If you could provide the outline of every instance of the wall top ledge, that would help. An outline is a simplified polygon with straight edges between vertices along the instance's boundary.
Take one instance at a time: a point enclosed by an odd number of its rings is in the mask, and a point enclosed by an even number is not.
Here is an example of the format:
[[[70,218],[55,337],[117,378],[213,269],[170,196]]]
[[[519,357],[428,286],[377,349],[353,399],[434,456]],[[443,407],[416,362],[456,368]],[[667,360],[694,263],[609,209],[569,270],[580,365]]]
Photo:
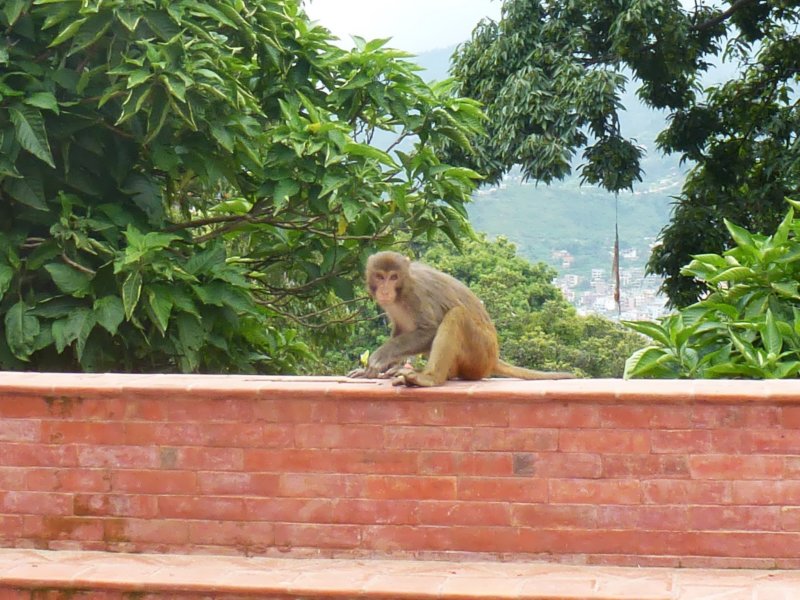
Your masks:
[[[122,394],[142,394],[163,396],[166,400],[180,394],[195,397],[249,397],[299,399],[343,398],[376,401],[392,399],[451,401],[477,400],[488,401],[522,401],[533,402],[558,401],[608,403],[654,403],[671,404],[700,403],[767,403],[800,404],[800,380],[640,380],[592,379],[529,381],[510,379],[493,379],[476,382],[452,381],[441,387],[430,389],[394,387],[386,380],[355,380],[342,377],[155,374],[89,374],[67,373],[0,372],[0,394],[92,397]]]

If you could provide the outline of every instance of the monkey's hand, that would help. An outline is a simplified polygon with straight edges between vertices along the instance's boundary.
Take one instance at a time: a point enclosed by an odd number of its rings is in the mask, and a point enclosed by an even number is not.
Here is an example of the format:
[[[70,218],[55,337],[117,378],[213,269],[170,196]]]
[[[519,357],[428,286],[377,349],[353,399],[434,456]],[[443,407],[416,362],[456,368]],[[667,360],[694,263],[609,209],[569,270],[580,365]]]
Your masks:
[[[386,379],[393,378],[397,372],[401,370],[404,366],[403,362],[389,367],[385,370],[381,371],[369,366],[362,368],[355,369],[348,373],[346,377],[353,378],[371,378]]]

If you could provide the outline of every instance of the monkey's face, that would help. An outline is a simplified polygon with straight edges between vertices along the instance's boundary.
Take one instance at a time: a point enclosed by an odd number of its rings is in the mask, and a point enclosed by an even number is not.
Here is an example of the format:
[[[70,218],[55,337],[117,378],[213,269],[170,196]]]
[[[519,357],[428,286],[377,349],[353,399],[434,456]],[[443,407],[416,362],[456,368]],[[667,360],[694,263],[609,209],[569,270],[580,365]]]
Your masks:
[[[396,271],[383,271],[377,270],[371,274],[369,282],[370,293],[380,306],[385,307],[394,303],[398,298],[401,287],[401,279],[400,274]]]

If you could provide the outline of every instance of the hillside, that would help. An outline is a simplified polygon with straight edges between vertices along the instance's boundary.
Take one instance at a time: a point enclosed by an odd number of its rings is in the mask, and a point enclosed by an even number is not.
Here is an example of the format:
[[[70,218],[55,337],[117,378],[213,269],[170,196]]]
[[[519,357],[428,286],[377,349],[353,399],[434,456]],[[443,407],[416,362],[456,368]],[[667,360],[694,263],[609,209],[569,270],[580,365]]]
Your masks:
[[[621,193],[616,204],[614,195],[595,187],[579,185],[579,177],[574,174],[563,181],[548,185],[522,181],[518,175],[510,174],[500,186],[479,189],[468,209],[474,228],[493,237],[503,235],[517,244],[520,254],[533,261],[544,261],[559,270],[561,287],[577,305],[588,312],[616,312],[611,305],[610,277],[616,213],[618,217],[623,274],[623,301],[627,293],[632,312],[629,317],[647,316],[661,311],[663,299],[654,298],[658,280],[643,281],[643,273],[650,249],[661,229],[668,221],[672,196],[679,194],[684,176],[677,157],[661,155],[656,149],[654,139],[666,124],[666,116],[641,105],[631,86],[621,100],[628,109],[621,116],[622,134],[636,140],[645,150],[643,181],[635,186],[634,193]],[[446,78],[449,59],[455,47],[421,54],[416,58],[430,80]],[[581,161],[578,156],[573,166],[576,170]],[[647,298],[635,297],[645,290]]]

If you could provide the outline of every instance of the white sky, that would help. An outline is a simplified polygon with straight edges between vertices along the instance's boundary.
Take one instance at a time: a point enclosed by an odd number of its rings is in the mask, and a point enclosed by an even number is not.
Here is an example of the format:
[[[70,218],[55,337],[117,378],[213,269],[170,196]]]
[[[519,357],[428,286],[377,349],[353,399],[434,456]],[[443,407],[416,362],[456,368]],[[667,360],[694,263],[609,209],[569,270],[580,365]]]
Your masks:
[[[451,46],[468,40],[473,29],[483,17],[499,20],[501,0],[305,0],[304,8],[311,19],[317,21],[342,40],[342,46],[352,47],[351,34],[370,39],[392,37],[389,46],[414,53]]]

